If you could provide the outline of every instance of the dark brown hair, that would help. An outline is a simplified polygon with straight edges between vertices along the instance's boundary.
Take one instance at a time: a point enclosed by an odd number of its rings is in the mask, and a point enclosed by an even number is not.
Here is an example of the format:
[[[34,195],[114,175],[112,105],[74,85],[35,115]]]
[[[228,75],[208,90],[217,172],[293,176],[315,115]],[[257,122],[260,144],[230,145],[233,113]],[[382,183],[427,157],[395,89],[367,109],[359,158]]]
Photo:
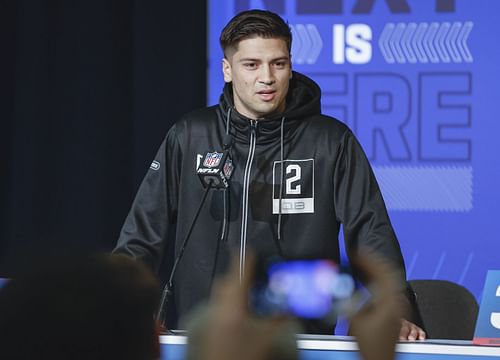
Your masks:
[[[269,11],[253,9],[253,10],[243,11],[232,18],[222,31],[220,37],[220,44],[226,58],[227,56],[227,50],[232,49],[236,50],[239,42],[245,39],[257,36],[265,38],[279,38],[285,40],[289,53],[291,50],[292,36],[288,24],[278,15]]]

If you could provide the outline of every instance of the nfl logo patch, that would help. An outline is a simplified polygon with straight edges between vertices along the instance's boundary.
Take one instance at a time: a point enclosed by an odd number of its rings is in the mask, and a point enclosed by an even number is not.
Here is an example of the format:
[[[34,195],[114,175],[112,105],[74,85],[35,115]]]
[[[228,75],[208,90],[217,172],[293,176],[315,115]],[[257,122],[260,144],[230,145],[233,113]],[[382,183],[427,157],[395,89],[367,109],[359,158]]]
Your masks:
[[[231,159],[229,157],[224,165],[223,171],[225,176],[225,177],[229,179],[230,178],[233,171],[233,164]]]
[[[204,166],[212,168],[218,166],[222,158],[223,154],[224,153],[213,152],[211,153],[207,153],[207,154],[203,163]]]

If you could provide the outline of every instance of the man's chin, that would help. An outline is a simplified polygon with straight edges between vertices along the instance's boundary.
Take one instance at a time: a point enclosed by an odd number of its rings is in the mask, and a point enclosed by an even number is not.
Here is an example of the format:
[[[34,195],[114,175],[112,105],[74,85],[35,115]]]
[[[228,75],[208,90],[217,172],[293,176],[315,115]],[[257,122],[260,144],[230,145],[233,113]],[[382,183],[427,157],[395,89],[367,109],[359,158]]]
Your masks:
[[[279,112],[276,106],[271,106],[267,107],[261,107],[258,112],[259,115],[258,118],[268,118],[273,116],[279,113]]]

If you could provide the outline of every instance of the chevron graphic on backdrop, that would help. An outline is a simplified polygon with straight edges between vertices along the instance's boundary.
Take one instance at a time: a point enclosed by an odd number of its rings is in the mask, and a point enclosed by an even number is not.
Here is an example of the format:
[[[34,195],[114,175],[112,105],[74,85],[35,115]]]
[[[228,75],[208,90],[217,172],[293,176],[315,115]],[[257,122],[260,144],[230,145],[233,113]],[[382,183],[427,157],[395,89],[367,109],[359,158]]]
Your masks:
[[[387,63],[448,63],[452,62],[457,63],[465,62],[469,63],[473,62],[473,58],[467,44],[468,38],[473,27],[473,22],[445,22],[439,23],[435,22],[429,23],[424,22],[420,23],[387,23],[384,28],[379,38],[378,44],[381,52],[384,58]]]
[[[409,260],[406,274],[408,279],[415,279],[427,277],[433,279],[439,279],[445,277],[440,276],[441,271],[443,268],[445,261],[447,257],[447,252],[441,252],[440,256],[435,265],[432,276],[427,275],[428,271],[432,270],[432,264],[429,260],[424,257],[421,257],[421,261],[423,258],[424,266],[420,260],[420,264],[421,265],[417,266],[417,261],[419,258],[419,251],[416,251],[411,257],[407,257]],[[466,277],[470,271],[474,256],[474,252],[469,252],[467,253],[461,253],[460,256],[468,255],[463,263],[462,270],[458,279],[459,280],[451,279],[461,285],[463,285]],[[457,258],[457,253],[453,255]],[[419,270],[414,272],[415,269],[419,269]],[[422,274],[422,272],[426,273],[425,275]]]
[[[323,42],[318,30],[314,24],[295,24],[290,26],[293,38],[292,49],[291,48],[292,56],[292,62],[299,64],[315,64],[323,46]]]
[[[473,207],[473,172],[471,166],[374,166],[373,168],[388,209],[394,211],[463,212],[471,211]]]

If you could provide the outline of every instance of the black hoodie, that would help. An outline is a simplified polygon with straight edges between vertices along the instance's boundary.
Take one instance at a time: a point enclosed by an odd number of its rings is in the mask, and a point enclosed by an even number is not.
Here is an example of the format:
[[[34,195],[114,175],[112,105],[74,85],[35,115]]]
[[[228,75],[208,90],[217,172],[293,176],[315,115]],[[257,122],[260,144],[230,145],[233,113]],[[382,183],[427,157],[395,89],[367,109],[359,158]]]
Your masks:
[[[379,253],[399,271],[402,289],[405,281],[404,263],[399,245],[391,225],[379,188],[368,161],[359,143],[346,125],[335,119],[321,114],[319,86],[304,75],[294,72],[290,85],[285,112],[274,117],[257,121],[240,115],[233,107],[231,84],[226,84],[219,105],[195,111],[186,115],[170,129],[140,187],[121,232],[115,252],[126,253],[147,263],[156,270],[165,256],[175,258],[189,229],[204,192],[202,185],[195,172],[204,154],[209,151],[221,151],[228,132],[231,138],[230,151],[234,166],[229,190],[211,190],[191,235],[174,279],[174,293],[178,316],[182,315],[208,296],[214,275],[226,266],[230,249],[237,249],[243,267],[246,251],[251,246],[260,257],[279,255],[285,257],[323,257],[339,261],[338,233],[342,223],[347,252],[350,256],[361,246]],[[175,254],[165,250],[175,248]]]

